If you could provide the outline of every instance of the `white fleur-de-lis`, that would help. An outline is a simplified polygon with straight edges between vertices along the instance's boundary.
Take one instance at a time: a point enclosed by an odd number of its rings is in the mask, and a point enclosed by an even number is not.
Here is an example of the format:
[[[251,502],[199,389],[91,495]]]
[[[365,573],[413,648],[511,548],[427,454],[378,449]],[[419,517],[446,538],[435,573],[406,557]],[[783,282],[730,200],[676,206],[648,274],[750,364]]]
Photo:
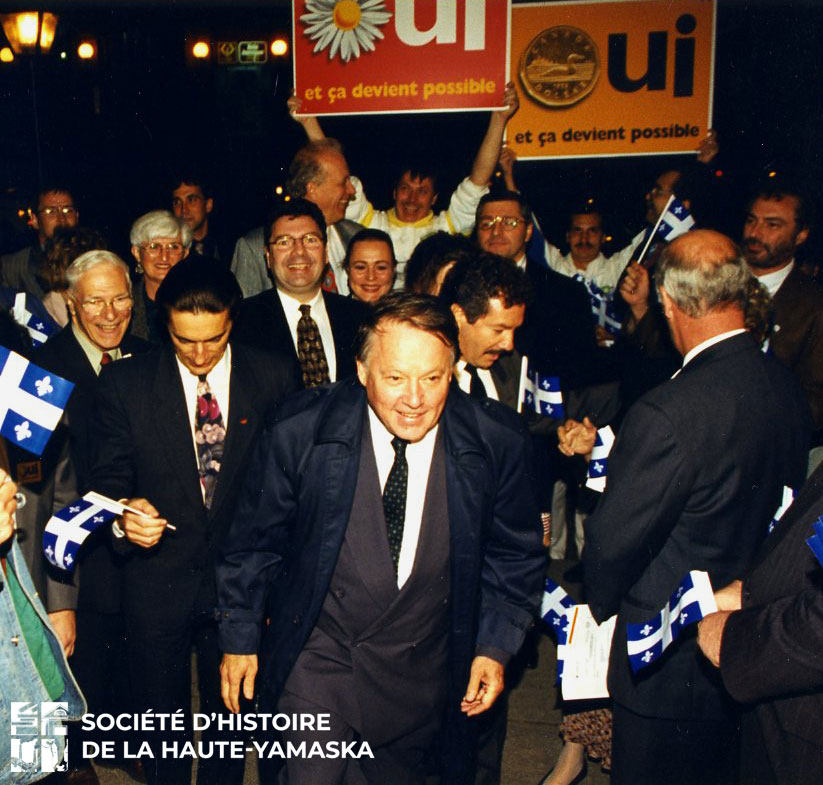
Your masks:
[[[654,656],[651,651],[647,650],[644,654],[641,659],[646,663],[648,663],[652,660]]]
[[[679,619],[682,626],[687,621],[689,617],[687,612],[683,611],[685,612],[681,612]]]
[[[49,546],[45,551],[46,555],[50,558],[54,555],[54,551],[52,547],[49,544]]]
[[[77,506],[72,506],[69,508],[69,512],[73,514],[80,512],[81,507]]]
[[[93,517],[93,522],[97,523],[101,523],[104,521],[104,517],[102,515],[98,515]]]
[[[22,441],[32,436],[32,432],[29,426],[29,422],[26,420],[19,424],[14,427],[16,439],[19,441]]]
[[[42,397],[53,392],[54,389],[51,383],[50,376],[46,376],[41,379],[35,381],[35,385],[38,397]]]
[[[67,566],[71,564],[73,561],[71,554],[66,554],[64,558],[64,562]]]
[[[551,385],[548,379],[544,379],[542,383],[542,385],[543,389],[548,390],[550,389]]]
[[[41,322],[37,322],[35,326],[37,330],[43,330],[44,328],[44,324]]]
[[[644,636],[648,636],[653,630],[653,627],[647,623],[640,631]]]
[[[595,462],[593,465],[593,469],[597,474],[601,473],[603,469],[603,465],[599,462]]]

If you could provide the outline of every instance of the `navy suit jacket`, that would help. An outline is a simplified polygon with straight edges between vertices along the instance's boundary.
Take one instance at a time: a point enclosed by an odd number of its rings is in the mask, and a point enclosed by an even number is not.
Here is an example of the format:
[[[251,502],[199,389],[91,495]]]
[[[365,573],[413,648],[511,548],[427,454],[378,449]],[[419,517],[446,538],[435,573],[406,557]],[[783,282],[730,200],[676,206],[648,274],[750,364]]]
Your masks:
[[[586,525],[586,546],[583,553],[586,598],[598,622],[618,613],[610,660],[609,687],[612,699],[642,716],[664,718],[721,719],[730,709],[717,673],[696,648],[696,627],[689,627],[660,659],[634,676],[630,670],[626,646],[626,622],[642,623],[656,616],[689,570],[706,570],[716,590],[742,575],[767,533],[768,523],[781,503],[783,486],[799,487],[805,475],[811,419],[800,389],[788,371],[773,358],[763,354],[747,332],[719,342],[698,354],[675,378],[649,392],[632,407],[622,427],[609,460],[607,489]]]
[[[263,644],[263,695],[274,703],[317,619],[328,590],[349,519],[355,491],[366,402],[365,391],[354,378],[332,386],[309,391],[288,402],[278,413],[278,424],[261,441],[218,566],[218,603],[221,614],[220,642],[223,652],[252,655],[260,650],[263,618],[270,618]],[[460,699],[468,682],[470,663],[478,647],[511,656],[518,651],[537,606],[543,577],[542,530],[531,487],[528,443],[517,417],[496,402],[477,403],[458,390],[451,390],[440,423],[444,439],[451,553],[450,650],[448,743],[454,767],[465,763],[469,748],[460,748],[466,724],[459,714]]]

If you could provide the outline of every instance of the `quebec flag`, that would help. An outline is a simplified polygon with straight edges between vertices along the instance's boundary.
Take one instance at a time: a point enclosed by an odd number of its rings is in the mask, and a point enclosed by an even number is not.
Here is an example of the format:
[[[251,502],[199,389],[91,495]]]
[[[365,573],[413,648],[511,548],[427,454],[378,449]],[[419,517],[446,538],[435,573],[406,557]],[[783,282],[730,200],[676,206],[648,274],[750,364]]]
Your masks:
[[[524,356],[521,368],[521,403],[524,410],[531,410],[554,419],[561,420],[565,418],[565,414],[559,378],[552,376],[543,376],[537,370],[531,371],[528,367],[528,358]]]
[[[667,648],[677,639],[684,628],[717,611],[714,595],[708,573],[701,571],[690,571],[684,578],[666,606],[652,619],[643,624],[627,623],[627,645],[629,658],[632,670],[636,673],[658,659]]]
[[[622,323],[618,317],[614,301],[614,292],[601,289],[591,280],[586,279],[582,275],[578,274],[573,277],[585,287],[590,300],[592,312],[597,324],[603,327],[610,333],[614,335],[620,334],[622,327]]]
[[[783,494],[781,503],[770,522],[767,530],[769,534],[773,531],[794,500],[796,493],[793,489],[788,486],[783,486]]]
[[[12,442],[37,455],[41,454],[58,423],[75,384],[31,363],[19,354],[0,346],[0,433]]]
[[[14,304],[11,312],[15,321],[26,329],[35,347],[41,345],[60,329],[59,325],[50,317],[41,304],[33,300],[24,292],[18,292],[15,296]]]
[[[655,238],[663,241],[670,242],[679,236],[686,233],[695,226],[695,221],[685,206],[676,197],[671,197],[661,218],[658,223]]]
[[[567,594],[563,588],[549,578],[546,578],[540,613],[542,618],[556,638],[557,646],[557,682],[561,680],[562,676],[564,655],[567,638],[568,619],[566,611],[575,605],[574,600]]]
[[[819,516],[817,520],[813,523],[814,533],[806,541],[819,563],[823,568],[823,516]]]
[[[106,499],[90,492],[81,499],[54,514],[47,522],[43,536],[43,547],[45,555],[51,564],[66,571],[72,571],[74,567],[80,547],[89,535],[98,528],[112,521],[122,513],[122,505],[106,504]]]
[[[608,462],[608,457],[615,440],[614,432],[610,426],[606,426],[597,430],[596,438],[588,468],[586,487],[601,493],[605,491]]]

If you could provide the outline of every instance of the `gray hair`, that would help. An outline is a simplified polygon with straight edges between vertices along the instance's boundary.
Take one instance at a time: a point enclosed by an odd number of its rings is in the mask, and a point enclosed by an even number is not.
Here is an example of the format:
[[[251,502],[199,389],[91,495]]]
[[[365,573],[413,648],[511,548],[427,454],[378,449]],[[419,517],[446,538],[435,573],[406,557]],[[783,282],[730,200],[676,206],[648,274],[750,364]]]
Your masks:
[[[151,242],[157,238],[164,238],[179,237],[184,247],[189,248],[192,242],[192,233],[190,227],[183,221],[167,210],[154,210],[143,215],[134,222],[130,231],[130,245],[138,247]]]
[[[69,294],[73,295],[81,278],[89,271],[103,265],[108,265],[121,270],[125,275],[130,295],[132,290],[132,284],[129,275],[129,267],[120,257],[110,251],[102,250],[91,250],[77,257],[66,270],[66,276]]]
[[[305,198],[309,183],[321,184],[326,177],[319,156],[324,153],[333,152],[343,155],[343,148],[335,138],[326,138],[310,142],[300,149],[295,155],[290,166],[285,189],[292,198]]]
[[[665,290],[679,309],[692,318],[699,318],[716,309],[734,305],[744,311],[748,298],[749,284],[752,274],[737,245],[727,237],[717,232],[705,230],[695,230],[677,239],[665,248],[657,264],[655,278],[657,285]]]

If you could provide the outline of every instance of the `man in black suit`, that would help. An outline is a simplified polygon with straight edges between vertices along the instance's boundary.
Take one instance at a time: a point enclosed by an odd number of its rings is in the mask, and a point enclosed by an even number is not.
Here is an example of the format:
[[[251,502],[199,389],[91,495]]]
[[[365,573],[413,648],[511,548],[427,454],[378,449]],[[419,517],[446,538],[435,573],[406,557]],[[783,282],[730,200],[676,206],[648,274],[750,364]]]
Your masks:
[[[32,358],[35,363],[73,382],[75,386],[65,411],[65,421],[52,438],[57,442],[68,439],[70,456],[77,478],[77,488],[81,495],[88,491],[91,456],[90,429],[95,416],[94,397],[100,371],[106,364],[132,354],[148,351],[150,344],[127,333],[132,310],[131,284],[127,265],[114,254],[101,249],[81,254],[67,269],[70,324],[35,351]],[[120,605],[120,566],[105,532],[100,531],[88,539],[80,553],[79,584],[76,624],[77,635],[72,667],[93,714],[116,713],[130,709],[128,683],[123,677],[123,662],[125,658],[124,629]],[[79,762],[80,754],[72,755],[72,764]]]
[[[157,293],[158,306],[165,316],[171,342],[164,348],[108,366],[101,376],[96,410],[95,457],[90,486],[111,498],[124,499],[144,515],[126,512],[113,532],[124,553],[123,604],[129,647],[129,665],[138,710],[161,712],[190,711],[190,658],[192,646],[197,648],[201,713],[220,711],[216,631],[214,561],[235,510],[238,487],[251,454],[252,445],[282,397],[296,387],[295,372],[290,358],[228,343],[241,295],[236,279],[221,264],[202,260],[183,260],[168,273]],[[160,756],[159,734],[153,738],[155,757],[144,764],[152,783],[188,783],[192,759]],[[243,761],[217,755],[199,760],[198,782],[221,784],[242,781]],[[204,733],[205,742],[227,737],[212,724]],[[166,738],[182,740],[185,734],[171,732]]]
[[[271,348],[294,356],[301,365],[304,386],[309,387],[354,375],[355,363],[353,347],[356,332],[367,306],[355,300],[320,290],[326,263],[326,226],[323,215],[314,203],[301,199],[293,199],[276,205],[267,222],[265,253],[269,270],[275,282],[275,288],[258,294],[244,302],[237,325],[236,340],[267,349]]]
[[[719,666],[724,685],[734,699],[747,707],[742,718],[741,783],[815,785],[823,781],[823,655],[823,569],[806,542],[823,511],[823,467],[817,468],[764,544],[745,578],[716,593],[719,611],[699,623],[698,644],[714,666]]]
[[[359,758],[360,769],[369,783],[420,783],[431,760],[431,747],[438,734],[448,771],[445,782],[465,782],[471,777],[472,719],[492,706],[503,688],[505,664],[518,650],[534,613],[541,583],[543,560],[540,526],[529,475],[529,449],[517,419],[501,405],[478,403],[450,386],[458,333],[449,310],[428,296],[396,292],[377,302],[360,331],[358,350],[358,378],[304,393],[280,409],[277,426],[262,441],[218,568],[223,694],[227,705],[237,712],[241,683],[246,697],[252,697],[259,650],[264,656],[262,699],[268,710],[329,715],[331,732],[288,730],[287,742],[366,742],[375,756]],[[341,782],[351,758],[288,759],[290,784]]]
[[[609,666],[609,688],[614,710],[613,783],[731,783],[735,778],[736,718],[729,699],[708,663],[697,654],[695,628],[688,628],[660,660],[633,676],[628,660],[626,623],[643,623],[658,614],[689,570],[706,570],[714,586],[725,586],[747,568],[781,499],[783,486],[797,487],[803,480],[809,428],[808,414],[800,390],[786,369],[762,351],[744,328],[744,309],[749,273],[734,242],[717,233],[698,229],[677,239],[663,251],[657,272],[660,297],[675,345],[684,357],[683,368],[674,378],[646,394],[628,411],[610,458],[608,484],[599,505],[586,524],[586,545],[583,552],[586,596],[598,623],[618,613]]]

